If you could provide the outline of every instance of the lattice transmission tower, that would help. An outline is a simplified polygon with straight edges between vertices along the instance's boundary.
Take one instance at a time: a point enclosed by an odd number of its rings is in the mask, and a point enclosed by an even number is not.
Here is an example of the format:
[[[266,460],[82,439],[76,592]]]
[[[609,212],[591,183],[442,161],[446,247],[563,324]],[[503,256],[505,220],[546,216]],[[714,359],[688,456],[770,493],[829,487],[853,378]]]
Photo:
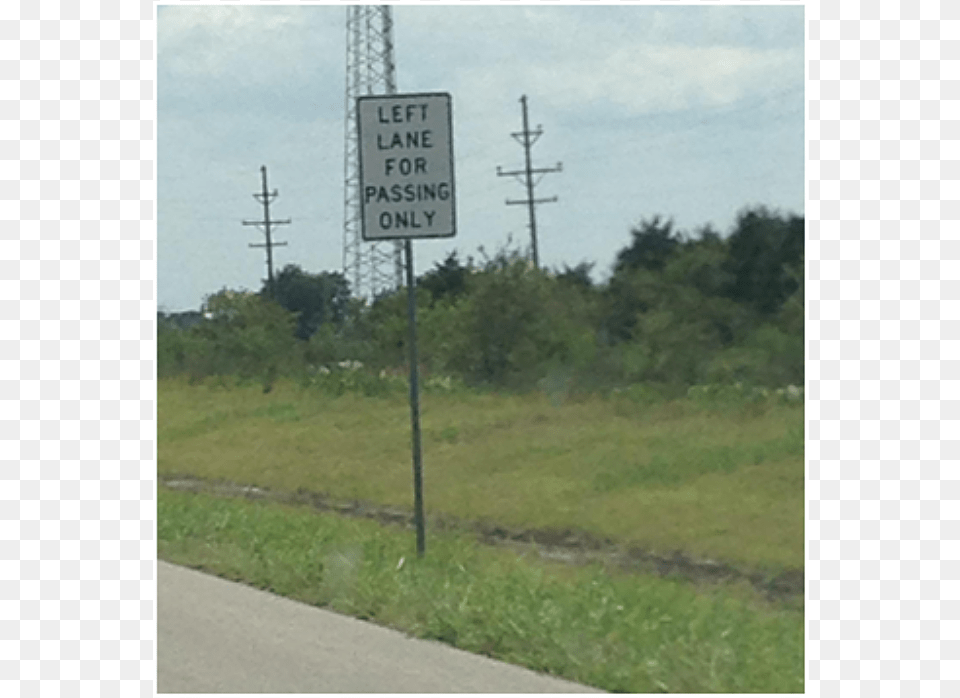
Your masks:
[[[403,270],[402,243],[398,241],[372,243],[363,241],[361,231],[359,155],[359,140],[357,130],[356,99],[361,96],[375,94],[392,94],[397,93],[391,6],[352,5],[347,7],[346,105],[345,124],[345,203],[343,253],[343,273],[351,285],[353,295],[371,300],[379,293],[400,287],[403,283]]]

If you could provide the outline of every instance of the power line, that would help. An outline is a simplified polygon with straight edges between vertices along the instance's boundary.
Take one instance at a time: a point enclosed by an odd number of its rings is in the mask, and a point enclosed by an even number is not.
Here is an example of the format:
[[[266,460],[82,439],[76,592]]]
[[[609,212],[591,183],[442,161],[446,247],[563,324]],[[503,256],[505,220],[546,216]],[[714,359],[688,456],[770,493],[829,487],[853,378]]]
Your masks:
[[[507,205],[524,204],[528,205],[532,260],[535,268],[539,269],[539,261],[535,209],[537,203],[557,202],[557,197],[552,197],[548,199],[534,199],[533,190],[544,174],[562,171],[562,163],[558,163],[555,168],[532,168],[530,149],[542,134],[542,127],[538,126],[536,131],[530,131],[528,123],[527,99],[524,94],[520,100],[522,105],[523,131],[510,134],[523,145],[525,153],[525,169],[520,171],[503,172],[498,165],[497,176],[515,176],[519,179],[522,174],[524,178],[520,182],[525,184],[528,199],[522,200],[506,200]],[[540,175],[536,182],[533,178],[534,174]]]
[[[271,226],[290,224],[290,219],[275,221],[271,221],[269,213],[269,203],[278,196],[277,190],[268,193],[267,182],[267,173],[266,166],[261,166],[262,178],[262,194],[253,194],[254,198],[261,202],[264,208],[264,221],[243,221],[243,225],[263,226],[266,242],[262,244],[249,243],[250,248],[265,248],[268,277],[268,291],[271,297],[274,297],[274,285],[272,251],[272,247],[287,246],[287,242],[273,242],[271,238]]]

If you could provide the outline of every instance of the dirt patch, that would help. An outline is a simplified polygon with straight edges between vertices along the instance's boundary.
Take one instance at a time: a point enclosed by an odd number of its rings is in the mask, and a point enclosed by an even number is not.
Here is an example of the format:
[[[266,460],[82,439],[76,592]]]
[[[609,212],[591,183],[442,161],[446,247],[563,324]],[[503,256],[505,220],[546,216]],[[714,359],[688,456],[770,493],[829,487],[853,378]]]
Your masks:
[[[514,529],[494,522],[461,520],[448,515],[430,515],[429,526],[435,530],[471,533],[484,544],[510,548],[520,553],[533,553],[546,560],[575,565],[601,564],[632,572],[654,573],[663,576],[674,576],[700,583],[746,581],[772,601],[802,599],[804,592],[804,573],[802,569],[792,569],[773,575],[742,568],[722,562],[693,558],[679,551],[666,555],[634,546],[628,546],[575,529]],[[413,529],[414,523],[411,511],[364,502],[347,502],[334,500],[323,494],[300,489],[295,492],[276,491],[224,481],[207,481],[187,475],[159,477],[160,484],[171,489],[206,493],[221,496],[260,499],[310,507],[318,511],[374,520],[382,524]]]

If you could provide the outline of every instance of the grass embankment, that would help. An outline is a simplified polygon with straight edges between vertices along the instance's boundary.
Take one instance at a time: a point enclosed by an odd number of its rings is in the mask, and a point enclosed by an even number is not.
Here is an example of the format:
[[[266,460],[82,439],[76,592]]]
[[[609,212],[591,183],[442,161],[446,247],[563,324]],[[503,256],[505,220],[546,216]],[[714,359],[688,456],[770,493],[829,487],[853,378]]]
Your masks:
[[[161,487],[158,498],[158,553],[163,559],[200,568],[299,599],[484,654],[608,690],[631,692],[803,692],[803,616],[801,610],[770,606],[744,587],[697,588],[685,581],[606,572],[597,567],[573,568],[520,559],[506,551],[482,546],[469,538],[441,532],[430,537],[427,556],[417,560],[411,534],[362,520],[350,519],[277,504],[171,491]]]
[[[769,572],[803,568],[803,408],[770,400],[762,404],[704,405],[688,400],[643,405],[624,396],[556,402],[544,395],[502,396],[465,393],[427,394],[422,399],[425,504],[428,517],[441,514],[517,528],[575,529],[665,555],[675,551]],[[379,399],[347,394],[337,397],[283,382],[266,395],[256,384],[238,387],[190,386],[184,381],[164,380],[159,383],[158,470],[161,477],[186,474],[285,491],[308,490],[341,500],[359,500],[410,510],[412,498],[409,409],[403,392]]]

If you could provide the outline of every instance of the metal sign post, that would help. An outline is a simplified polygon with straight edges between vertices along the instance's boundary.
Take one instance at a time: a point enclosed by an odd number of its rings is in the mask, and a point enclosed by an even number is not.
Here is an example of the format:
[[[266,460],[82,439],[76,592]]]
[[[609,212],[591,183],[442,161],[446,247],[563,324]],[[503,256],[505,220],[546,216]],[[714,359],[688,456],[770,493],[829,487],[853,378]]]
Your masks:
[[[423,506],[418,354],[416,326],[416,294],[412,245],[412,238],[454,237],[455,233],[455,194],[454,190],[451,99],[448,93],[370,95],[357,98],[357,124],[360,147],[360,198],[362,238],[367,241],[403,240],[406,260],[410,354],[410,397],[414,491],[414,512],[418,557],[425,553],[425,526]]]
[[[417,556],[423,556],[425,549],[425,530],[422,489],[422,463],[419,394],[418,352],[416,326],[416,292],[413,268],[412,242],[407,238],[404,242],[406,262],[406,283],[408,290],[408,309],[410,352],[410,397],[414,491],[414,517],[416,530]]]

